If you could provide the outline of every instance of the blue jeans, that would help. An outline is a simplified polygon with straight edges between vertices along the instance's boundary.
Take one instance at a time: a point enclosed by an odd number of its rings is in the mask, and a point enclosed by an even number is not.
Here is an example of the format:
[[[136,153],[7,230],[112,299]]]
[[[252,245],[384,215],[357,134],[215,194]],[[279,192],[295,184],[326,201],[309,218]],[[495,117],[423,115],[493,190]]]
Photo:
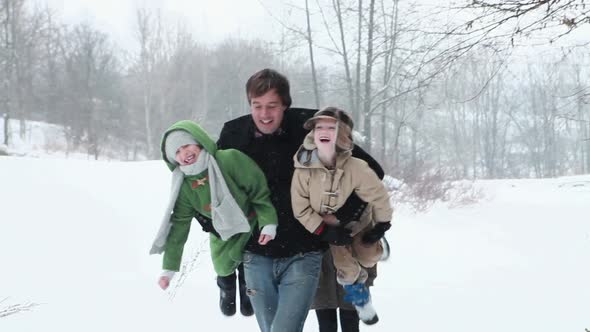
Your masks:
[[[273,258],[254,254],[250,252],[246,252],[243,257],[246,283],[251,301],[261,332],[301,332],[317,289],[323,253],[315,251],[284,258]]]

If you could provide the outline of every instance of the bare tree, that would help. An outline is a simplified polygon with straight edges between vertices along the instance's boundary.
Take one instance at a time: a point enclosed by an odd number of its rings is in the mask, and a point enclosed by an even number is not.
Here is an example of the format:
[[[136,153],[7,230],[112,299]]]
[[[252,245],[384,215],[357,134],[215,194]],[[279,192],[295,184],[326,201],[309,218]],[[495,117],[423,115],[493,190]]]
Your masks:
[[[508,1],[486,0],[472,0],[465,6],[476,11],[476,17],[468,22],[468,27],[488,33],[494,30],[501,30],[500,28],[513,24],[508,31],[499,34],[513,39],[521,35],[530,35],[536,32],[550,30],[550,43],[570,33],[582,25],[590,23],[590,7],[582,0],[516,0]]]
[[[357,31],[356,65],[355,74],[355,100],[353,118],[355,123],[357,123],[357,126],[360,125],[360,120],[362,119],[361,102],[361,64],[363,25],[363,0],[358,0],[358,7],[357,18],[358,16]]]
[[[313,48],[313,41],[312,34],[311,30],[310,13],[308,2],[308,0],[305,0],[306,25],[307,29],[306,30],[306,37],[308,45],[311,67],[313,85],[314,97],[315,95],[316,108],[320,108],[320,98],[319,94],[315,63]]]
[[[372,88],[372,72],[375,59],[373,56],[373,35],[375,27],[374,25],[375,7],[375,0],[370,0],[368,12],[369,18],[367,30],[367,45],[366,58],[364,86],[363,103],[364,129],[363,133],[366,137],[366,142],[365,147],[370,154],[372,147],[372,125],[371,118]]]
[[[67,83],[69,94],[69,100],[73,103],[70,112],[70,126],[77,129],[70,138],[79,142],[84,141],[87,145],[89,154],[98,159],[101,149],[101,145],[114,129],[111,125],[116,124],[117,116],[122,114],[121,102],[119,94],[121,90],[118,63],[117,58],[107,36],[85,24],[75,27],[67,36],[68,45],[65,53]]]
[[[55,20],[55,13],[48,5],[43,11],[44,16],[46,23],[41,35],[40,52],[40,68],[39,72],[40,78],[40,83],[38,95],[41,103],[40,108],[47,118],[50,123],[65,123],[67,115],[63,112],[64,106],[64,89],[63,85],[64,77],[64,69],[63,48],[65,47],[64,36],[64,31]]]
[[[136,13],[137,25],[137,36],[140,45],[139,66],[139,79],[142,86],[142,106],[144,118],[146,144],[148,156],[155,156],[153,137],[154,135],[152,128],[152,112],[155,102],[154,98],[155,88],[155,67],[162,50],[162,30],[160,16],[153,18],[153,14],[145,9],[137,9]]]
[[[575,103],[576,107],[575,116],[575,122],[577,126],[578,136],[576,143],[576,158],[578,162],[579,173],[585,174],[590,172],[590,118],[588,110],[588,102],[585,101],[584,97],[584,93],[586,90],[590,90],[590,86],[586,86],[590,82],[584,82],[583,76],[585,72],[583,66],[578,63],[574,63],[571,67],[572,75],[574,79],[574,93],[569,97],[575,97]]]
[[[347,90],[348,100],[348,108],[355,116],[359,113],[355,107],[354,95],[354,91],[352,83],[352,79],[347,44],[345,38],[344,26],[342,8],[340,0],[332,0],[333,6],[338,22],[338,23],[341,51],[340,53],[342,58],[345,71],[345,77]],[[358,0],[361,4],[362,0]]]
[[[9,116],[7,113],[3,113],[2,115],[3,121],[3,143],[4,145],[8,145],[9,131],[9,120],[10,122]]]
[[[275,62],[275,57],[269,44],[259,40],[251,41],[239,40],[231,38],[220,42],[218,46],[210,51],[208,65],[209,78],[207,84],[209,103],[207,107],[207,116],[204,120],[213,133],[220,132],[222,123],[243,114],[248,111],[244,90],[244,83],[252,73],[269,66]],[[287,72],[289,65],[284,65],[283,71]],[[297,88],[301,89],[299,83]],[[294,89],[293,94],[298,91]],[[306,72],[309,67],[305,67]]]
[[[23,94],[21,81],[23,80],[22,67],[19,55],[22,51],[21,34],[23,15],[24,0],[2,0],[2,25],[3,49],[2,56],[4,78],[2,84],[4,93],[2,97],[5,111],[8,117],[24,120],[23,113]],[[8,144],[9,133],[5,133],[5,144]],[[20,135],[24,135],[24,129],[21,125]]]
[[[385,49],[390,51],[385,52],[384,58],[383,79],[382,83],[384,87],[389,85],[392,79],[394,72],[394,61],[396,57],[396,51],[398,47],[397,42],[399,24],[398,20],[399,16],[399,0],[394,0],[393,3],[392,14],[388,17],[384,3],[381,0],[381,7],[384,30],[388,32],[384,42]],[[381,160],[384,161],[386,160],[387,149],[390,127],[388,119],[388,109],[391,103],[389,102],[384,102],[381,107]],[[388,100],[390,93],[388,89],[384,93],[384,99]],[[399,137],[400,131],[397,131],[396,141],[397,143]]]

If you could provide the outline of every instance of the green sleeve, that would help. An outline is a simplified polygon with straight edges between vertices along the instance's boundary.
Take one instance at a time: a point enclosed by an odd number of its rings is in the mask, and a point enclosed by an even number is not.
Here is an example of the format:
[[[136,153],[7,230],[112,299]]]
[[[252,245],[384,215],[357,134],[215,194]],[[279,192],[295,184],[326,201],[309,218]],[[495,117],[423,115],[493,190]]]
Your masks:
[[[179,271],[183,253],[185,243],[186,243],[190,230],[191,222],[195,212],[188,199],[181,188],[181,190],[175,204],[171,218],[172,225],[166,242],[165,251],[163,257],[163,270]]]
[[[270,195],[270,191],[268,187],[266,177],[255,161],[240,151],[234,149],[235,153],[234,157],[235,161],[230,168],[231,172],[230,176],[236,183],[246,194],[251,205],[257,216],[259,229],[267,225],[279,223],[276,211],[271,201]]]

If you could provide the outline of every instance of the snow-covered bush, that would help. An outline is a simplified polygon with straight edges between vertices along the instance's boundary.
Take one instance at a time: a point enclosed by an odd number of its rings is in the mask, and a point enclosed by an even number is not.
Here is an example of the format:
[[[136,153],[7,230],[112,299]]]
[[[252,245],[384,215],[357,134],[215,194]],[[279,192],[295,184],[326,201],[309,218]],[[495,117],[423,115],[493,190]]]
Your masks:
[[[383,183],[390,188],[396,188],[396,190],[389,189],[392,194],[395,205],[403,204],[408,206],[413,210],[417,212],[425,212],[437,202],[447,203],[449,208],[455,208],[476,203],[484,197],[483,191],[475,186],[473,182],[469,181],[453,181],[447,180],[438,172],[433,174],[424,174],[420,179],[416,179],[411,183],[407,183],[391,177],[383,179]]]

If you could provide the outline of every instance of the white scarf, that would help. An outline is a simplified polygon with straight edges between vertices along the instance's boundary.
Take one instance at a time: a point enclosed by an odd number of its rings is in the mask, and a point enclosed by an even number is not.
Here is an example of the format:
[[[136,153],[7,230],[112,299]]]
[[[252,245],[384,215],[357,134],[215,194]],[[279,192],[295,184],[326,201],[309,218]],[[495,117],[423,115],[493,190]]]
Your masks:
[[[208,175],[211,195],[212,221],[213,226],[223,241],[227,240],[235,234],[250,232],[250,226],[246,217],[232,195],[221,172],[215,159],[206,150],[202,149],[196,162],[191,165],[176,167],[172,173],[172,183],[170,199],[157,234],[149,254],[158,254],[164,251],[167,238],[172,225],[170,221],[174,206],[185,176],[195,175],[200,173],[207,169],[209,170]]]

